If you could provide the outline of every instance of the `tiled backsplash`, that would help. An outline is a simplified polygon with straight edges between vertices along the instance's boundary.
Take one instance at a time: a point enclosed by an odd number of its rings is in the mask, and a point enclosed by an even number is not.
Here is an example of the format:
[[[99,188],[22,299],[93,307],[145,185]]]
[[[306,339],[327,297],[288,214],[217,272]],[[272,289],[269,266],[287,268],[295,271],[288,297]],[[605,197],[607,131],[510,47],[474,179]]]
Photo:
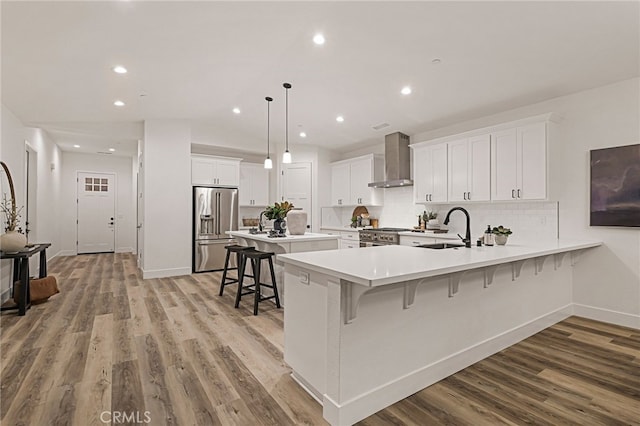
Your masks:
[[[425,211],[434,211],[438,213],[438,218],[441,224],[450,208],[457,206],[463,207],[470,213],[472,237],[474,241],[482,234],[488,225],[495,226],[502,225],[511,229],[514,234],[509,238],[513,241],[523,241],[556,239],[558,235],[558,203],[549,201],[511,202],[501,202],[446,204],[413,204],[413,189],[409,187],[399,188],[385,189],[384,200],[384,207],[367,207],[371,216],[379,218],[379,227],[402,227],[411,228],[418,225],[417,215]],[[344,226],[349,224],[353,208],[346,207],[322,208],[322,225]],[[449,224],[449,233],[464,235],[466,227],[466,219],[463,213],[454,211]]]

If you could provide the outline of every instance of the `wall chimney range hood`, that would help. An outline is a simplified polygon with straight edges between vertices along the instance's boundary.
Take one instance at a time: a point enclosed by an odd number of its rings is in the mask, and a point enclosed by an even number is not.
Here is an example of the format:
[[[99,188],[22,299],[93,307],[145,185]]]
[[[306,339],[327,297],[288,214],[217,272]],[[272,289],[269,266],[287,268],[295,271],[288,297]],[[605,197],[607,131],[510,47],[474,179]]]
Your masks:
[[[368,184],[369,187],[378,188],[387,188],[408,186],[412,186],[413,182],[410,178],[410,161],[409,136],[399,132],[397,132],[385,136],[385,180],[380,182],[373,182]]]

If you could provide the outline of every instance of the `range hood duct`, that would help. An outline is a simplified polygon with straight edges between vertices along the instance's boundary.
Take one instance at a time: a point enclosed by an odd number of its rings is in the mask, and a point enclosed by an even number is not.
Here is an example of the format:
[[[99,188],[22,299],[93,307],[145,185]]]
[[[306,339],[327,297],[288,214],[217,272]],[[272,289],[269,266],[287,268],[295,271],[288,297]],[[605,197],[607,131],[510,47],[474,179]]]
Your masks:
[[[412,186],[413,182],[410,178],[410,161],[409,136],[399,132],[397,132],[385,136],[385,180],[380,182],[373,182],[368,184],[369,187],[378,188],[386,188],[408,186]]]

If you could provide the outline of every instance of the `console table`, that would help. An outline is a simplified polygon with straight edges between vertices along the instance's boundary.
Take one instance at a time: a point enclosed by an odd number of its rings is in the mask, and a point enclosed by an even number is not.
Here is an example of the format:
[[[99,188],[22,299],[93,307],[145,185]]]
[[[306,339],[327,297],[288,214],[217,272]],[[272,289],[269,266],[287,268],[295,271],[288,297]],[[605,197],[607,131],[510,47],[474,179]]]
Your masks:
[[[47,276],[47,266],[46,249],[51,246],[51,243],[39,243],[28,246],[17,252],[8,252],[0,251],[0,259],[13,259],[14,264],[12,282],[12,286],[18,279],[22,283],[21,288],[20,302],[17,306],[3,307],[0,310],[18,310],[18,315],[23,316],[30,307],[29,272],[29,259],[35,254],[40,253],[39,262],[39,278],[43,278]]]

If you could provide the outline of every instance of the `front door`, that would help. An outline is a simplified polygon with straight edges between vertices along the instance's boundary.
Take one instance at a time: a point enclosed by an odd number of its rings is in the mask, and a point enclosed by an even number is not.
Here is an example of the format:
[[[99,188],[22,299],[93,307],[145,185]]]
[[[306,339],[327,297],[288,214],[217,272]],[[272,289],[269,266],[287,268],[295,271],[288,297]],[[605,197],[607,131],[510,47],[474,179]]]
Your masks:
[[[115,246],[115,175],[106,173],[78,172],[77,203],[77,254],[90,253],[114,252]]]
[[[286,200],[293,204],[296,208],[301,208],[307,212],[307,228],[310,229],[312,222],[312,184],[311,163],[302,163],[282,164],[282,179],[281,183],[282,193],[281,200]]]

